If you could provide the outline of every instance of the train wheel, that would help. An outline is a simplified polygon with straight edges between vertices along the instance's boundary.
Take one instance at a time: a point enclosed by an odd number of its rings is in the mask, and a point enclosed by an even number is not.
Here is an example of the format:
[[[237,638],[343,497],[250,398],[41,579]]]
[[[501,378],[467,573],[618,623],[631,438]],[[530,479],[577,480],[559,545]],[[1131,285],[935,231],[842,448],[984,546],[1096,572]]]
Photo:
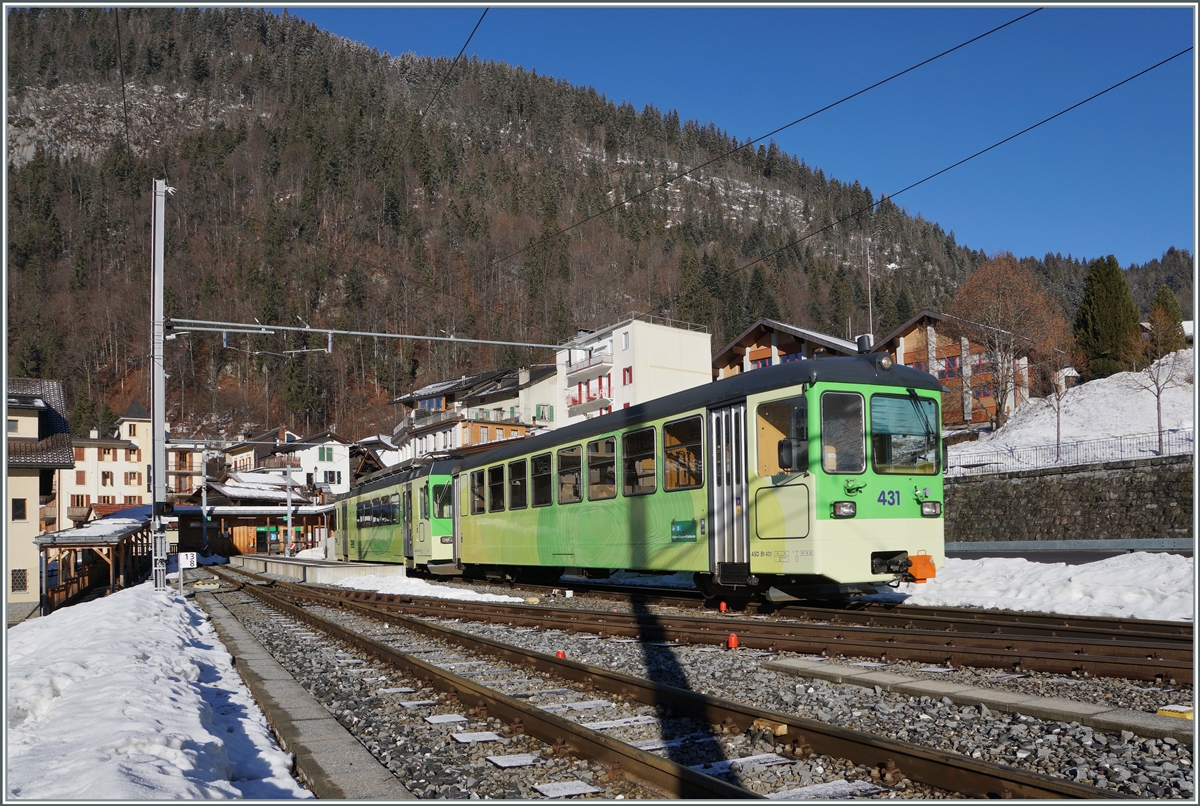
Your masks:
[[[696,572],[693,580],[696,587],[706,599],[711,599],[715,597],[715,585],[712,574]]]

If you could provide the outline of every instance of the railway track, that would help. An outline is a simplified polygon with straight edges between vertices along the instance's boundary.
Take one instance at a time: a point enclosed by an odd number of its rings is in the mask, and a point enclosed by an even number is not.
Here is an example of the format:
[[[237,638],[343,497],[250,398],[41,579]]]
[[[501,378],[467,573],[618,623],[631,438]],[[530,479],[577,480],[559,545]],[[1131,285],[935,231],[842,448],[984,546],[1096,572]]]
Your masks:
[[[735,609],[750,614],[850,625],[887,626],[936,630],[982,632],[1003,634],[1090,638],[1116,641],[1151,638],[1190,646],[1194,639],[1193,624],[1185,622],[1131,619],[962,608],[915,606],[883,602],[857,601],[837,605],[809,606],[796,604],[780,605],[751,600],[728,603]],[[521,584],[508,586],[511,590],[543,595],[570,588],[576,596],[631,602],[647,605],[702,610],[713,610],[717,603],[704,597],[699,591],[570,581],[553,586]]]
[[[653,788],[678,797],[754,797],[758,794],[804,798],[804,792],[772,791],[768,782],[779,781],[779,769],[850,764],[858,794],[881,793],[907,779],[955,795],[974,797],[1073,798],[1120,797],[1115,792],[849,730],[792,715],[749,706],[529,650],[398,613],[385,605],[276,582],[249,582],[247,577],[222,570],[214,572],[281,612],[406,673],[479,713],[498,718],[551,745],[604,763],[648,783]],[[570,699],[559,707],[533,705],[537,692],[516,696],[482,678],[487,676],[538,673],[545,690]],[[585,724],[566,717],[568,713],[607,709],[614,718]],[[448,645],[471,654],[465,659],[435,662]],[[649,725],[650,736],[636,731],[624,741],[607,734],[613,728],[629,730]],[[387,642],[377,636],[390,627],[409,632],[407,639],[391,633]],[[412,632],[436,644],[414,648]],[[747,747],[761,751],[733,758],[728,754]],[[684,765],[667,756],[687,757]],[[354,619],[354,627],[337,622]],[[596,700],[597,692],[612,698]]]
[[[345,590],[339,594],[350,600],[429,618],[456,618],[484,622],[500,620],[511,625],[543,629],[555,629],[685,644],[725,644],[733,633],[742,647],[829,657],[851,656],[885,661],[904,660],[955,667],[966,666],[1001,669],[1016,673],[1032,671],[1090,677],[1112,677],[1168,684],[1192,679],[1192,643],[1160,633],[1139,636],[1117,620],[1098,620],[1091,624],[1053,626],[1041,622],[1025,627],[1019,622],[981,618],[972,610],[961,616],[946,610],[919,621],[907,612],[899,614],[871,613],[865,622],[851,624],[786,618],[676,615],[664,616],[636,607],[632,613],[558,608],[547,605],[496,604],[402,596]],[[278,583],[300,596],[313,596],[311,587]],[[833,611],[832,615],[843,616],[845,611]]]

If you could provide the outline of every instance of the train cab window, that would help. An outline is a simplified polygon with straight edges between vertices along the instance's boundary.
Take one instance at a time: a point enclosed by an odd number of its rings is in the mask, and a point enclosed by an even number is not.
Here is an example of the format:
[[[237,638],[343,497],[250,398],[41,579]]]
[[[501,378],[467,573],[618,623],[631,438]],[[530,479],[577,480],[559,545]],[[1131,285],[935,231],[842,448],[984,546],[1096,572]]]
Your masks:
[[[429,486],[427,483],[422,485],[419,491],[420,507],[420,518],[425,521],[429,520],[430,515],[429,496]]]
[[[862,395],[856,393],[836,392],[827,392],[821,395],[821,456],[822,468],[828,473],[862,473],[865,469],[864,407]]]
[[[695,489],[703,486],[702,444],[704,432],[702,420],[699,416],[684,420],[665,424],[663,428],[664,476],[664,486],[666,491]]]
[[[588,501],[611,499],[616,496],[615,463],[615,454],[616,440],[614,436],[587,443],[588,459]]]
[[[509,509],[522,509],[527,507],[527,467],[526,460],[520,460],[509,464]]]
[[[433,506],[433,517],[436,519],[448,519],[453,517],[453,489],[451,484],[448,483],[444,484],[436,484],[432,486]]]
[[[504,496],[504,465],[488,468],[488,512],[503,512],[505,507]]]
[[[470,475],[470,510],[471,514],[480,514],[485,512],[484,473],[483,469],[472,471]]]
[[[914,475],[936,475],[939,471],[938,426],[940,422],[937,404],[932,400],[913,396],[873,395],[871,399],[871,442],[873,467],[878,473]]]
[[[553,503],[552,495],[553,481],[551,454],[547,453],[532,457],[532,505],[536,507],[547,506]]]
[[[795,473],[807,471],[808,406],[806,398],[801,395],[759,404],[757,408],[756,420],[757,442],[757,472],[760,477],[768,477],[790,472]],[[792,456],[792,466],[786,469],[780,466],[781,446]],[[787,445],[779,445],[787,439]]]
[[[655,429],[650,427],[625,434],[622,439],[623,495],[631,496],[655,493],[657,486],[655,455]]]
[[[558,450],[559,503],[563,504],[579,502],[582,497],[581,471],[582,467],[582,451],[579,445]]]

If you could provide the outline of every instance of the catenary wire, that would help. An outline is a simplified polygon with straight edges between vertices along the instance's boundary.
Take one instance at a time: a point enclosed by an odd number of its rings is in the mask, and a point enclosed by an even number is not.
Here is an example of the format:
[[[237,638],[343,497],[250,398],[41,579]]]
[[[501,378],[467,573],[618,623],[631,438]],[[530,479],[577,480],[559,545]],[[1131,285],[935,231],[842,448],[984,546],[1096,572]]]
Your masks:
[[[560,236],[633,201],[668,186],[672,183],[772,136],[833,108],[991,35],[1028,17],[1043,9],[1039,7],[922,61],[790,122],[676,175],[576,222],[540,240],[502,257],[494,259],[479,269],[462,277],[463,281],[487,271],[499,264],[539,246],[551,242]],[[444,294],[449,292],[432,289]]]
[[[738,267],[739,272],[747,269],[782,251],[793,248],[804,241],[826,231],[877,207],[882,203],[931,180],[1031,131],[1152,71],[1193,50],[1193,47],[1189,47],[1102,90],[1050,116],[915,182],[894,193],[884,195],[879,200],[819,229],[793,240],[782,246],[763,255],[748,263]]]

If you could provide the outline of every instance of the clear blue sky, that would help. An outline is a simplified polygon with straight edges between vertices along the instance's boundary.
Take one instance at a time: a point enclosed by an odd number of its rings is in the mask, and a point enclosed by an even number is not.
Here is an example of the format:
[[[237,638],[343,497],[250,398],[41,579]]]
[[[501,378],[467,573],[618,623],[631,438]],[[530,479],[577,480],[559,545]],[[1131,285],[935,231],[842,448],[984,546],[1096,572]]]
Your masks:
[[[682,118],[712,123],[743,140],[768,132],[1027,12],[1033,7],[919,8],[568,8],[490,8],[465,55],[510,64],[596,90],[615,102],[677,110]],[[1171,245],[1194,252],[1196,216],[1195,133],[1196,64],[1195,50],[1072,112],[894,199],[896,203],[937,223],[970,248],[1042,257],[1048,251],[1088,258],[1114,254],[1123,266],[1158,258]],[[780,148],[843,182],[861,181],[876,195],[892,193],[1195,44],[1193,7],[1070,8],[1049,6],[1021,22],[774,136]],[[454,57],[484,10],[480,7],[292,8],[288,11],[332,32],[391,54]]]

